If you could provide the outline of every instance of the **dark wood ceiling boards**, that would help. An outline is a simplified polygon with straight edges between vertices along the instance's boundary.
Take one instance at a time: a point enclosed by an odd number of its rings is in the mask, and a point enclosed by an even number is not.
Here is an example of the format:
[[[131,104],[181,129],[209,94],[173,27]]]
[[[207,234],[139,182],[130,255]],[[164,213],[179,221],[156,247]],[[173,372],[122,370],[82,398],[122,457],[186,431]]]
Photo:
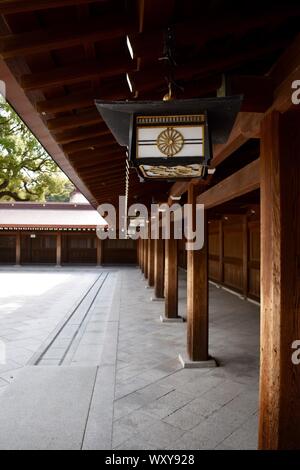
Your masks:
[[[36,117],[21,112],[26,106],[14,102],[14,95],[10,92],[9,99],[27,123],[39,118],[40,128],[34,130],[42,142],[45,131],[51,141],[52,156],[77,184],[81,180],[80,188],[94,204],[116,200],[125,193],[125,150],[120,148],[95,109],[94,99],[159,99],[167,92],[166,71],[162,60],[164,35],[167,25],[174,25],[177,50],[175,76],[178,83],[177,96],[181,98],[188,97],[215,96],[222,83],[224,73],[232,76],[231,91],[245,95],[242,111],[263,113],[273,99],[273,83],[264,77],[299,31],[300,7],[289,1],[264,2],[253,0],[244,14],[237,3],[230,0],[212,0],[205,3],[196,0],[0,0],[0,58],[20,85],[24,100],[28,100]],[[135,171],[130,169],[130,200],[150,202],[158,197],[167,201],[170,183],[141,183]],[[125,41],[128,34],[133,47],[134,60],[130,55]],[[131,95],[126,79],[128,72],[134,89]],[[220,163],[226,156],[220,147],[217,153]],[[243,142],[252,137],[244,131]],[[259,87],[260,93],[254,92]]]

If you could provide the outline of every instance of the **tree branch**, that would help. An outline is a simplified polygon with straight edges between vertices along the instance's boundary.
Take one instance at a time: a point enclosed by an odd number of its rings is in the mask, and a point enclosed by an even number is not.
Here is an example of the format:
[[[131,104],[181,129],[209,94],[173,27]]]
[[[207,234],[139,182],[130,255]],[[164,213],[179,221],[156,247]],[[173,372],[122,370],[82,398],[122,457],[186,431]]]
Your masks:
[[[0,200],[3,197],[8,196],[15,200],[16,201],[29,201],[30,199],[31,198],[26,198],[24,199],[19,197],[17,193],[8,190],[6,191],[0,191]]]

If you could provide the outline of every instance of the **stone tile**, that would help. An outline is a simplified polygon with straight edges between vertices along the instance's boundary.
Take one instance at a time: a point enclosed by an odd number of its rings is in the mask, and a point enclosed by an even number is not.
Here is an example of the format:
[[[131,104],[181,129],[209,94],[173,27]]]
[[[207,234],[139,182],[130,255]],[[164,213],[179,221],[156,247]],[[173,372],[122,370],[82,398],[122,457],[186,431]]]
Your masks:
[[[160,423],[159,419],[151,416],[144,413],[140,409],[133,412],[114,422],[113,433],[113,447],[119,446],[123,442],[131,436],[136,435],[136,433],[141,431],[155,424]]]
[[[147,413],[153,414],[157,416],[162,419],[168,416],[173,413],[177,410],[181,408],[193,399],[188,395],[178,392],[175,390],[152,402],[148,405],[142,408]]]
[[[200,436],[198,439],[195,435],[189,432],[184,433],[175,443],[165,448],[167,450],[212,450],[214,447],[214,442],[208,438],[204,436]]]
[[[219,383],[215,388],[210,388],[207,392],[203,394],[203,397],[209,400],[219,404],[224,405],[232,400],[237,396],[244,390],[245,390],[245,386],[239,383],[230,381],[223,381],[219,379]]]
[[[184,432],[180,429],[176,427],[170,425],[159,420],[158,422],[149,427],[139,431],[138,433],[132,436],[137,438],[139,440],[145,441],[156,446],[157,449],[163,449],[167,446],[173,442],[171,441],[176,442]]]
[[[184,410],[188,413],[190,413],[201,417],[202,416],[206,418],[210,416],[211,415],[222,406],[214,402],[208,400],[202,396],[195,399],[186,405],[183,409]]]
[[[114,420],[118,420],[124,416],[128,415],[130,413],[135,410],[140,408],[148,402],[147,398],[140,394],[136,392],[119,399],[114,402]]]
[[[116,450],[156,450],[157,446],[141,440],[136,437],[132,438],[130,438],[118,446],[113,448]]]
[[[177,427],[185,431],[191,430],[192,429],[198,425],[199,423],[205,419],[204,417],[198,414],[194,413],[195,414],[188,412],[185,408],[187,407],[184,407],[175,412],[163,419],[163,421],[167,423]]]

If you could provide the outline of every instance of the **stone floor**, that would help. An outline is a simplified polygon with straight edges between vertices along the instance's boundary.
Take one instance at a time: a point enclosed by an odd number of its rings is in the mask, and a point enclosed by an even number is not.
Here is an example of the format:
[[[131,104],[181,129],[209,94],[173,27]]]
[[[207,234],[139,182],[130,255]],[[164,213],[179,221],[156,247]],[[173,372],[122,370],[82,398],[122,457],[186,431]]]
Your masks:
[[[13,372],[27,364],[35,353],[46,343],[49,336],[63,319],[68,316],[82,296],[98,276],[98,271],[93,269],[83,269],[27,268],[14,269],[2,268],[0,272],[0,340],[5,348],[6,356],[5,364],[0,364],[0,387],[7,385]]]
[[[1,297],[0,318],[1,338],[8,345],[7,364],[0,366],[0,382],[3,386],[0,396],[0,448],[119,449],[256,449],[257,441],[258,362],[259,352],[259,307],[221,289],[210,285],[210,354],[218,360],[220,367],[212,369],[193,370],[181,369],[177,354],[185,351],[186,340],[186,323],[162,324],[159,319],[164,310],[164,303],[151,301],[152,289],[146,289],[146,283],[139,270],[132,268],[108,270],[24,270],[0,272]],[[68,398],[74,386],[74,400],[81,404],[81,413],[76,422],[71,411],[60,405]],[[179,310],[184,317],[186,309],[186,274],[180,271]],[[61,421],[72,430],[77,422],[77,434],[62,434]],[[47,413],[51,415],[51,425],[38,435],[35,431],[45,425]],[[53,418],[53,409],[60,409],[59,419]],[[73,315],[74,309],[81,301],[80,307]]]

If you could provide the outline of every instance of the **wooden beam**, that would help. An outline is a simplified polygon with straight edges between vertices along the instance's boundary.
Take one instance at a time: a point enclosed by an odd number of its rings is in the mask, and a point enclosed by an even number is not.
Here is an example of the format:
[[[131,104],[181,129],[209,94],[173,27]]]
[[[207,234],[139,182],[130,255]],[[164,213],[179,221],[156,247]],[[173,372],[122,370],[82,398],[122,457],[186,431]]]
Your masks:
[[[279,40],[273,41],[259,48],[257,46],[246,52],[233,52],[232,55],[221,55],[218,57],[207,58],[205,61],[197,59],[175,68],[175,80],[189,80],[196,76],[199,78],[207,79],[211,74],[220,73],[266,56],[275,51],[282,49],[287,43],[283,38]],[[135,91],[144,91],[147,87],[162,86],[165,84],[165,72],[162,65],[156,65],[151,68],[151,70],[146,70],[134,72],[129,72],[129,77]]]
[[[238,115],[235,123],[228,140],[225,144],[218,144],[214,146],[213,153],[213,157],[211,161],[211,167],[215,168],[219,165],[235,151],[239,148],[251,138],[259,138],[260,126],[261,121],[263,117],[263,113],[244,113],[240,112]]]
[[[294,80],[298,80],[300,72],[300,33],[293,42],[281,56],[269,73],[268,77],[271,81],[273,93],[273,102],[268,111],[276,110],[283,113],[295,107],[292,102],[291,97],[292,91],[291,86]],[[211,164],[216,167],[241,146],[250,138],[255,138],[259,137],[260,125],[263,115],[252,113],[240,113],[237,119],[228,142],[225,144],[214,146],[214,157]]]
[[[68,154],[73,154],[82,150],[95,150],[102,146],[102,137],[101,136],[106,136],[111,135],[109,129],[103,129],[103,134],[99,137],[92,137],[89,139],[78,140],[77,142],[71,142],[62,146],[64,151]],[[117,143],[113,144],[112,142],[112,148],[117,148]],[[121,150],[119,146],[118,147],[119,152]]]
[[[121,99],[125,99],[129,97],[129,92],[125,77],[119,80],[113,80],[112,84],[101,85],[98,89],[90,91],[85,91],[78,93],[73,93],[57,98],[48,99],[43,101],[39,101],[36,105],[37,110],[41,113],[48,114],[53,114],[83,108],[94,106],[95,98],[110,99],[116,100]]]
[[[85,42],[94,42],[112,39],[121,36],[125,36],[128,32],[132,31],[133,27],[125,16],[117,16],[113,14],[94,19],[75,21],[71,23],[65,22],[61,25],[56,26],[35,31],[9,35],[1,37],[0,50],[0,58],[7,59],[17,57],[23,57],[27,55],[38,54],[49,51],[59,49],[63,49],[81,44]]]
[[[107,165],[107,166],[106,170],[104,165],[103,164],[103,169],[99,164],[96,168],[91,167],[86,169],[78,168],[76,165],[76,167],[80,173],[81,176],[88,177],[90,176],[96,178],[100,178],[100,180],[104,179],[102,178],[113,177],[121,172],[124,172],[125,168],[124,167],[123,169],[120,161],[116,160],[117,161],[112,161],[110,165]],[[124,162],[123,160],[123,166],[125,167]]]
[[[204,204],[206,209],[222,204],[230,200],[252,191],[260,188],[260,164],[259,159],[254,161],[206,191],[198,196],[197,201],[198,204]]]
[[[101,159],[102,156],[107,155],[115,151],[116,149],[121,155],[122,153],[122,149],[118,148],[115,144],[114,142],[110,142],[105,140],[103,140],[103,145],[101,148],[97,147],[94,151],[88,151],[90,152],[84,151],[72,152],[70,157],[74,162],[77,161],[88,161],[90,156],[92,159],[97,158]],[[124,154],[124,162],[125,160],[125,152]]]
[[[221,38],[229,34],[236,38],[244,36],[250,31],[260,29],[267,25],[268,27],[275,26],[284,22],[286,18],[292,17],[300,13],[299,6],[289,7],[274,7],[266,13],[255,14],[242,18],[234,15],[216,18],[208,22],[206,18],[176,23],[172,25],[178,48],[190,46],[201,48],[205,46],[207,42]],[[141,57],[148,60],[155,59],[162,56],[164,41],[165,29],[154,29],[152,24],[152,29],[137,33],[128,34],[133,53],[134,58]],[[199,35],[199,29],[201,29],[201,35]]]
[[[57,143],[62,144],[69,144],[74,142],[87,141],[93,138],[105,135],[110,132],[105,124],[100,122],[99,124],[91,126],[87,126],[81,129],[74,129],[62,132],[57,133],[53,133]]]
[[[75,115],[51,119],[47,121],[47,125],[51,132],[60,132],[64,130],[86,126],[99,123],[102,121],[101,117],[96,109],[92,109],[92,110],[82,113]]]
[[[46,71],[23,75],[20,80],[22,88],[27,91],[34,90],[44,90],[48,88],[58,87],[64,85],[78,83],[91,80],[110,77],[120,75],[134,69],[135,66],[132,60],[121,57],[115,57],[100,61],[90,61],[80,62],[75,65],[61,67]]]
[[[42,10],[69,6],[96,3],[96,2],[100,3],[104,0],[27,0],[26,2],[23,0],[2,0],[0,4],[0,15],[6,15],[27,12],[39,10]]]
[[[200,249],[188,250],[187,255],[187,350],[189,361],[206,361],[209,359],[208,352],[208,330],[209,326],[208,315],[208,240],[207,219],[205,216],[203,231],[204,229],[204,246]],[[193,231],[195,229],[197,194],[197,189],[194,185],[190,185],[188,193],[188,202],[193,208]]]
[[[299,363],[291,361],[295,352],[295,359],[299,359],[299,343],[296,347],[294,342],[300,340],[300,278],[299,274],[300,246],[300,223],[299,218],[300,196],[300,165],[299,154],[300,150],[299,113],[291,111],[283,115],[276,111],[267,115],[262,123],[261,138],[261,331],[259,431],[259,448],[263,450],[295,450],[300,448],[300,409],[299,405],[300,383]]]
[[[184,193],[188,191],[188,186],[189,188],[190,181],[179,181],[175,183],[172,185],[169,195],[170,193],[170,197],[172,200],[172,197],[181,197]]]
[[[226,96],[243,95],[243,99],[241,107],[241,112],[254,113],[263,113],[267,111],[273,103],[274,83],[271,77],[266,76],[234,75],[228,75],[224,77],[223,85]]]
[[[99,159],[98,157],[94,158],[92,154],[89,157],[89,158],[81,162],[80,161],[76,161],[76,162],[72,160],[72,163],[78,170],[88,168],[93,168],[95,171],[98,167],[98,169],[101,170],[102,166],[108,166],[113,162],[124,163],[125,159],[123,155],[121,154],[117,148],[115,152],[111,151],[109,153],[101,154],[101,156]]]
[[[299,80],[300,72],[300,33],[293,42],[285,51],[271,70],[269,75],[275,84],[274,101],[272,108],[270,110],[274,110],[282,112],[285,112],[296,107],[292,102],[291,98],[292,88],[292,84],[295,80]]]

